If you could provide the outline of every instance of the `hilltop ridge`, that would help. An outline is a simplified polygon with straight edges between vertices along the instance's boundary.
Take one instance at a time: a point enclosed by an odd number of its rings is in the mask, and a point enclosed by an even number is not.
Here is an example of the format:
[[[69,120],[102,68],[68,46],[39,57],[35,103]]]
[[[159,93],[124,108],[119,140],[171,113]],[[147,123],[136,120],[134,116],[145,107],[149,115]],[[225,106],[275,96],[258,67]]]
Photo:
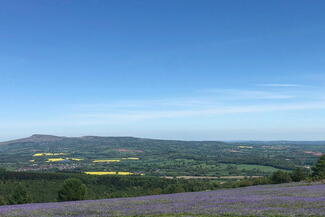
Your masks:
[[[239,140],[233,141],[211,140],[193,140],[171,139],[164,139],[150,138],[146,138],[130,136],[97,136],[91,135],[74,137],[72,136],[61,136],[45,134],[34,134],[28,137],[11,140],[0,142],[0,145],[4,144],[8,144],[22,142],[46,142],[57,141],[65,139],[72,139],[87,140],[110,139],[128,139],[141,140],[164,141],[189,142],[217,142],[231,144],[257,144],[255,145],[264,144],[279,144],[283,145],[298,144],[312,144],[325,145],[325,140],[306,141],[294,140]]]
[[[18,139],[12,140],[1,142],[0,141],[0,145],[5,145],[14,143],[35,142],[39,142],[54,141],[58,141],[68,137],[64,137],[49,135],[38,134],[34,134],[29,137]]]

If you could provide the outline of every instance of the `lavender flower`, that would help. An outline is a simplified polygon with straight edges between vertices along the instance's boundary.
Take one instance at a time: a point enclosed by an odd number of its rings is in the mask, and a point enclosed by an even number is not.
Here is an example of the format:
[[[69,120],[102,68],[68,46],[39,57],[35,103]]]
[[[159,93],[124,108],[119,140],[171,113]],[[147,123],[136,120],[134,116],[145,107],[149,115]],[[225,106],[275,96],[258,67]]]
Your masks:
[[[285,185],[268,185],[206,192],[186,193],[129,198],[107,199],[103,200],[51,203],[30,204],[7,206],[0,206],[0,217],[33,217],[37,216],[41,217],[45,216],[50,217],[85,217],[128,216],[141,215],[148,216],[166,214],[173,214],[171,215],[183,214],[187,216],[206,215],[219,215],[232,214],[238,216],[242,215],[265,216],[273,216],[277,215],[286,216],[325,216],[325,185],[283,184]]]

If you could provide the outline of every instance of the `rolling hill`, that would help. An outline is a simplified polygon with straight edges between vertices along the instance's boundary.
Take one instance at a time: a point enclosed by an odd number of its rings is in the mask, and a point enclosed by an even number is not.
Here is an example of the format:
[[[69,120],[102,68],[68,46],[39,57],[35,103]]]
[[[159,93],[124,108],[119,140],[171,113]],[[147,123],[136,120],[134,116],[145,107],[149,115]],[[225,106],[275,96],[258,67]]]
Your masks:
[[[85,172],[123,172],[131,174],[141,174],[153,176],[209,176],[213,177],[228,176],[254,176],[267,175],[278,169],[290,170],[296,167],[309,167],[314,164],[320,154],[325,153],[325,145],[319,142],[265,142],[232,142],[210,141],[191,141],[169,140],[150,139],[130,137],[101,137],[95,136],[73,137],[63,137],[37,134],[30,137],[0,143],[0,166],[14,171],[46,171]]]

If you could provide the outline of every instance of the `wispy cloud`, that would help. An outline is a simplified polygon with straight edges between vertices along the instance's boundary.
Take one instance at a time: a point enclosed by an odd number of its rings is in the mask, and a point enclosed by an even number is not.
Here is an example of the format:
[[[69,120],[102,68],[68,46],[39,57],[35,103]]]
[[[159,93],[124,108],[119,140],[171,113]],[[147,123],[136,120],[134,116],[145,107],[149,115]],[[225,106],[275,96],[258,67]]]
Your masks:
[[[230,114],[243,113],[253,113],[266,112],[285,111],[306,110],[325,109],[325,102],[310,102],[308,103],[280,104],[255,105],[239,106],[223,106],[212,108],[193,109],[173,110],[159,110],[151,111],[153,110],[131,111],[117,111],[113,113],[109,112],[109,113],[102,112],[96,113],[86,113],[76,114],[73,118],[79,118],[87,120],[96,120],[109,121],[117,120],[121,121],[126,120],[130,121],[137,120],[153,119],[170,118],[195,117],[193,116],[209,116]]]
[[[268,112],[298,110],[302,110],[325,109],[325,102],[319,93],[319,90],[304,88],[289,90],[276,90],[268,91],[257,89],[212,89],[198,91],[199,95],[195,97],[171,98],[152,100],[141,100],[121,101],[113,103],[99,105],[97,104],[84,107],[81,112],[77,112],[74,118],[90,121],[95,119],[108,121],[126,120],[124,121],[138,120],[153,119],[186,117],[205,116],[224,115],[228,114],[241,113]],[[268,84],[274,86],[278,85],[283,86],[292,86],[295,84]]]
[[[268,83],[264,84],[260,84],[257,86],[272,87],[303,87],[304,85],[297,84],[287,83]]]
[[[244,100],[255,99],[287,99],[296,97],[294,95],[283,92],[268,91],[258,90],[253,90],[233,89],[205,89],[207,90],[203,90],[203,92],[211,94],[213,94],[218,97],[224,99],[230,100],[235,99],[235,100],[240,99]]]
[[[35,126],[45,125],[49,126],[53,125],[58,126],[85,126],[121,124],[127,124],[139,121],[172,119],[183,118],[208,117],[216,117],[231,114],[260,113],[265,113],[283,111],[307,111],[325,109],[325,98],[321,96],[322,91],[314,89],[304,88],[285,90],[265,91],[255,87],[255,90],[239,89],[209,89],[197,92],[191,97],[187,96],[181,97],[173,97],[161,99],[144,99],[136,100],[110,101],[80,105],[73,105],[68,113],[66,110],[63,115],[47,121],[42,121],[38,123],[32,120],[19,122],[18,125]],[[11,124],[2,122],[2,125]]]
[[[173,119],[174,121],[178,118],[214,117],[232,114],[264,113],[284,111],[308,111],[325,109],[325,101],[321,102],[315,102],[275,104],[252,105],[242,106],[243,105],[235,106],[222,106],[211,108],[192,109],[192,108],[177,110],[147,110],[131,111],[97,112],[91,112],[79,113],[62,117],[58,120],[36,121],[25,121],[5,123],[6,122],[0,123],[0,128],[13,127],[17,128],[22,127],[47,127],[51,126],[62,127],[93,126],[108,125],[112,126],[123,125],[132,123],[136,123],[139,121],[151,121],[165,119]]]

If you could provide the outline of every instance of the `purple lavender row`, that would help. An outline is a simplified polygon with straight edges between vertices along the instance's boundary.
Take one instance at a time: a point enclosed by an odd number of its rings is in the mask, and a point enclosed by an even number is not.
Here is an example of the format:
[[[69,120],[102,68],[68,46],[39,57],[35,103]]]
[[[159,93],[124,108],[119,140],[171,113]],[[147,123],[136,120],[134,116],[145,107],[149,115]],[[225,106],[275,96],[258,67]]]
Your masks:
[[[274,215],[295,216],[325,216],[325,184],[309,185],[286,184],[284,185],[269,185],[205,192],[185,193],[165,195],[160,195],[130,198],[124,198],[100,200],[56,203],[48,203],[30,204],[6,206],[0,206],[0,217],[23,217],[46,216],[60,217],[64,216],[75,217],[90,217],[148,215],[171,214],[186,214],[219,215],[226,214],[245,215],[268,216]]]

